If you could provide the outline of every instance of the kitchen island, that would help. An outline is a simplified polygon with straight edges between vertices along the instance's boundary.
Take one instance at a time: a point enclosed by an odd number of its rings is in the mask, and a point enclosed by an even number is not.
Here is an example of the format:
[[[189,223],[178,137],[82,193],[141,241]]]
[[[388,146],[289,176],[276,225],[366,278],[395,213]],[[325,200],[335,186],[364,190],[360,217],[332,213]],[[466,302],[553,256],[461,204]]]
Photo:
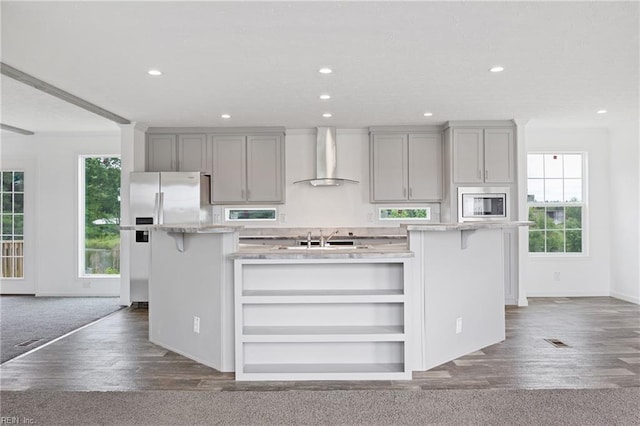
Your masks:
[[[236,371],[237,380],[378,379],[410,379],[412,371],[429,369],[504,339],[504,308],[503,229],[528,224],[519,222],[405,225],[409,245],[309,248],[273,246],[243,248],[238,246],[238,228],[219,226],[199,227],[151,226],[152,255],[150,285],[150,341],[221,371]]]

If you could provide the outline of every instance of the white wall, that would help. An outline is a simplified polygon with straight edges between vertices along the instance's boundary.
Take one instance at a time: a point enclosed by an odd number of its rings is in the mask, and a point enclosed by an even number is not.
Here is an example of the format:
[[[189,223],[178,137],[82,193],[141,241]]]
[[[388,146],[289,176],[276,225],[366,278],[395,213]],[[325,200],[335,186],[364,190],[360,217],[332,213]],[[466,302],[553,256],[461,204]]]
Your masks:
[[[314,187],[307,183],[294,184],[293,182],[314,177],[316,165],[316,129],[287,129],[285,142],[286,156],[286,203],[278,206],[279,219],[276,224],[272,222],[256,223],[242,223],[247,226],[266,227],[312,227],[316,228],[398,226],[398,223],[377,221],[378,206],[369,203],[369,135],[367,129],[337,129],[337,177],[359,180],[359,184],[347,183],[340,186]],[[432,206],[432,220],[439,221],[439,204],[418,204],[414,206]],[[214,206],[214,214],[224,217],[222,208]]]
[[[33,222],[27,222],[25,229],[27,244],[32,241],[33,245],[25,261],[29,268],[33,268],[30,275],[37,295],[60,295],[87,296],[102,295],[117,296],[120,292],[120,278],[79,278],[78,255],[78,159],[80,155],[99,154],[120,155],[120,133],[104,135],[72,133],[67,135],[59,134],[43,134],[31,136],[3,136],[2,145],[2,167],[21,162],[34,165],[26,171],[25,181],[29,180],[33,183],[27,190],[33,193],[35,200]]]
[[[640,141],[638,125],[638,121],[630,121],[625,123],[621,123],[611,128],[610,137],[610,162],[611,176],[610,180],[611,212],[611,295],[621,299],[640,304],[640,174]]]
[[[587,217],[582,219],[586,224],[586,232],[588,240],[588,254],[575,257],[548,256],[542,257],[528,254],[526,285],[527,296],[608,296],[610,292],[610,224],[611,224],[609,187],[609,137],[607,129],[556,129],[532,128],[526,127],[526,140],[527,152],[554,152],[573,151],[586,152],[588,157],[587,176],[588,180],[587,197],[589,201]]]

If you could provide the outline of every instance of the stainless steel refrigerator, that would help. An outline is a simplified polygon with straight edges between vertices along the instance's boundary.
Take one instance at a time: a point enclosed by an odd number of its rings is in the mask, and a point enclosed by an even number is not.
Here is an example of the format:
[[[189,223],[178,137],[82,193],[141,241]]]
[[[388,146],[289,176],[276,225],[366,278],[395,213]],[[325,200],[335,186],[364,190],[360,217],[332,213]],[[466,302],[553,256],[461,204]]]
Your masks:
[[[206,174],[198,172],[131,172],[130,177],[130,218],[137,225],[160,224],[212,224],[210,199],[211,177]],[[149,231],[136,231],[134,240],[131,245],[130,268],[130,296],[132,302],[147,302],[150,258]]]

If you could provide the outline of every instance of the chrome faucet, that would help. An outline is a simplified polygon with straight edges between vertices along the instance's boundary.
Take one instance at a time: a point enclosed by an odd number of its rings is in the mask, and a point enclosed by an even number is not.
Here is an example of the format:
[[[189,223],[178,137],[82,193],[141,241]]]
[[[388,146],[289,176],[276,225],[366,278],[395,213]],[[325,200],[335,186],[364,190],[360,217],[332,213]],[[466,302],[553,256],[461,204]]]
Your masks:
[[[326,247],[326,245],[332,237],[336,235],[337,234],[339,230],[336,230],[329,235],[325,240],[325,237],[323,235],[322,230],[320,230],[320,247]]]
[[[307,248],[310,248],[311,246],[311,241],[312,243],[311,236],[311,232],[309,231],[307,235]]]

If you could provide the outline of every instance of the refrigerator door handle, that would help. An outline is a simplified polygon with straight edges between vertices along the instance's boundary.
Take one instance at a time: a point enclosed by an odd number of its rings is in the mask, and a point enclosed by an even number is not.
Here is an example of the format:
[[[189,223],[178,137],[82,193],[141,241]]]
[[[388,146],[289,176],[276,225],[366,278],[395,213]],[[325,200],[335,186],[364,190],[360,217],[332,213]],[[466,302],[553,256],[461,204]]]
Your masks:
[[[159,221],[159,193],[155,193],[154,202],[153,219],[153,223],[158,225]]]
[[[164,214],[163,216],[164,210],[164,192],[160,192],[159,195],[159,207],[158,212],[159,218],[158,216],[159,222],[158,220],[159,225],[164,223]]]

